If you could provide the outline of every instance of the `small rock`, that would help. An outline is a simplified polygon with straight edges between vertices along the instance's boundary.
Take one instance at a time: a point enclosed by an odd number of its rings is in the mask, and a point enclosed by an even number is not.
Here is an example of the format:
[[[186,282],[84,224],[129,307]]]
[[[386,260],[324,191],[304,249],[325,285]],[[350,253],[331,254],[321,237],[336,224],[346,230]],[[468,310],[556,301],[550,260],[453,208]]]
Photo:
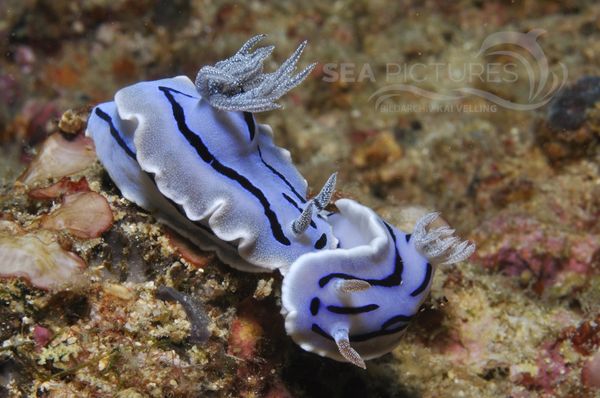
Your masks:
[[[273,278],[268,279],[270,280],[266,280],[262,279],[258,281],[253,297],[258,300],[261,300],[269,296],[272,292],[272,288]]]
[[[87,121],[88,111],[81,112],[75,111],[70,109],[63,113],[59,121],[58,127],[62,132],[67,134],[76,135],[84,131]]]

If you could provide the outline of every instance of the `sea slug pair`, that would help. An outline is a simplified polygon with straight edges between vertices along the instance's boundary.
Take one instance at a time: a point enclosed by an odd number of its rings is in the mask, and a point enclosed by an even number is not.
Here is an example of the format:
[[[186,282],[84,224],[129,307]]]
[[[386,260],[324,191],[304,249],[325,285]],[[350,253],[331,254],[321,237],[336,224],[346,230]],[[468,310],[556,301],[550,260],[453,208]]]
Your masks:
[[[311,71],[314,64],[293,75],[306,41],[274,73],[263,73],[263,62],[274,46],[251,49],[265,36],[259,35],[251,39],[232,57],[201,69],[195,82],[184,76],[135,84],[117,91],[113,102],[104,103],[93,108],[86,133],[93,138],[99,158],[124,197],[139,205],[204,249],[214,250],[223,261],[240,270],[252,272],[266,272],[278,269],[283,275],[282,302],[287,332],[303,349],[341,361],[347,361],[364,368],[364,361],[390,352],[428,293],[436,265],[456,263],[469,257],[474,252],[474,245],[456,238],[448,227],[428,228],[438,213],[427,214],[416,223],[412,234],[403,232],[384,221],[370,209],[352,200],[340,199],[335,202],[338,212],[325,211],[335,188],[336,174],[332,175],[316,197],[308,198],[306,181],[292,163],[289,152],[274,145],[272,130],[267,126],[256,123],[253,113],[279,108],[278,99],[301,82]]]

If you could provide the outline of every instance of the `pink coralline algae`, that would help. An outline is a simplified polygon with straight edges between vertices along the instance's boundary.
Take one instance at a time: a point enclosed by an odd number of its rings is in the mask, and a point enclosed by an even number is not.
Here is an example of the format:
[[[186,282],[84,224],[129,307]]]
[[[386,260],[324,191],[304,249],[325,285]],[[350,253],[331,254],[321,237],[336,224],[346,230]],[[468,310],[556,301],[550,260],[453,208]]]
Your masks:
[[[475,233],[473,238],[478,244],[478,250],[472,259],[487,268],[496,270],[508,276],[516,278],[522,283],[529,286],[538,294],[542,294],[549,288],[556,288],[558,294],[562,295],[585,283],[585,278],[594,272],[594,262],[600,250],[600,237],[585,231],[574,231],[545,223],[536,219],[521,215],[506,215],[502,214],[484,223]],[[566,290],[560,288],[567,285]]]
[[[531,390],[532,389],[540,390],[548,396],[557,396],[560,387],[575,369],[581,369],[580,378],[584,387],[590,391],[600,388],[600,356],[598,349],[600,342],[600,315],[593,320],[585,321],[575,327],[567,327],[561,331],[556,339],[544,342],[539,348],[539,355],[536,361],[538,370],[536,374],[523,373],[517,376],[517,382]]]
[[[538,389],[543,391],[548,394],[552,394],[554,390],[566,377],[570,369],[560,352],[560,344],[553,342],[549,342],[542,345],[540,349],[540,355],[536,362],[538,369],[537,375],[532,375],[528,373],[521,374],[517,378],[518,383],[526,386],[530,389]]]
[[[33,336],[37,349],[40,349],[46,346],[52,337],[52,332],[45,327],[36,324],[33,328]]]
[[[582,382],[584,385],[591,388],[600,389],[600,351],[597,351],[584,365],[581,376]]]

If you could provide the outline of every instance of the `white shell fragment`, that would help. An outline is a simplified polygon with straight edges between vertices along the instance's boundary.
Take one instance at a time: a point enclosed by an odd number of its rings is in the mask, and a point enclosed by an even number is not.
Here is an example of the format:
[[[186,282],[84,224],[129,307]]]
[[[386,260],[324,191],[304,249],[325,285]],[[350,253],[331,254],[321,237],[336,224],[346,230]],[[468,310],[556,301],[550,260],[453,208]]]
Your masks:
[[[81,258],[61,248],[52,234],[43,230],[33,233],[23,234],[5,229],[0,231],[0,277],[24,277],[34,286],[44,289],[53,289],[77,281],[85,264]]]
[[[94,146],[90,139],[80,135],[71,141],[65,139],[59,134],[53,134],[44,141],[37,155],[30,164],[24,173],[19,177],[19,181],[26,185],[33,185],[51,178],[57,178],[70,175],[81,171],[92,165],[96,159],[94,152]]]
[[[42,219],[40,226],[45,229],[60,231],[61,230],[66,230],[74,236],[85,239],[97,238],[104,232],[110,228],[113,222],[113,214],[108,203],[104,197],[97,193],[93,192],[81,192],[70,194],[65,196],[60,207]]]

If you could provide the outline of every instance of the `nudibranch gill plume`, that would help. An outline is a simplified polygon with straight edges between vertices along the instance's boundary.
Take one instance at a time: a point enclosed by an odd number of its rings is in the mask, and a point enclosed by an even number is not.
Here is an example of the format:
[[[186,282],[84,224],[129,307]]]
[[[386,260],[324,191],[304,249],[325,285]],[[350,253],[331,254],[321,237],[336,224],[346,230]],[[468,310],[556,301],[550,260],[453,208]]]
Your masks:
[[[370,209],[350,199],[340,199],[335,202],[338,212],[326,211],[336,186],[336,173],[332,174],[318,194],[309,199],[307,183],[293,164],[289,152],[275,145],[270,127],[256,122],[254,113],[281,108],[275,101],[306,78],[316,64],[311,64],[295,74],[296,65],[307,42],[303,42],[275,73],[263,73],[263,63],[273,50],[273,46],[252,49],[265,35],[250,38],[232,57],[200,69],[195,82],[184,76],[137,83],[118,91],[113,101],[97,105],[92,111],[86,133],[94,140],[98,157],[125,198],[137,204],[205,250],[212,250],[228,265],[247,272],[268,272],[277,269],[283,274],[282,307],[287,333],[304,349],[327,357],[365,367],[364,361],[392,351],[406,326],[428,294],[436,265],[462,262],[474,252],[474,245],[453,236],[454,231],[447,227],[429,228],[438,213],[427,213],[417,222],[411,235],[399,230],[380,218]]]

